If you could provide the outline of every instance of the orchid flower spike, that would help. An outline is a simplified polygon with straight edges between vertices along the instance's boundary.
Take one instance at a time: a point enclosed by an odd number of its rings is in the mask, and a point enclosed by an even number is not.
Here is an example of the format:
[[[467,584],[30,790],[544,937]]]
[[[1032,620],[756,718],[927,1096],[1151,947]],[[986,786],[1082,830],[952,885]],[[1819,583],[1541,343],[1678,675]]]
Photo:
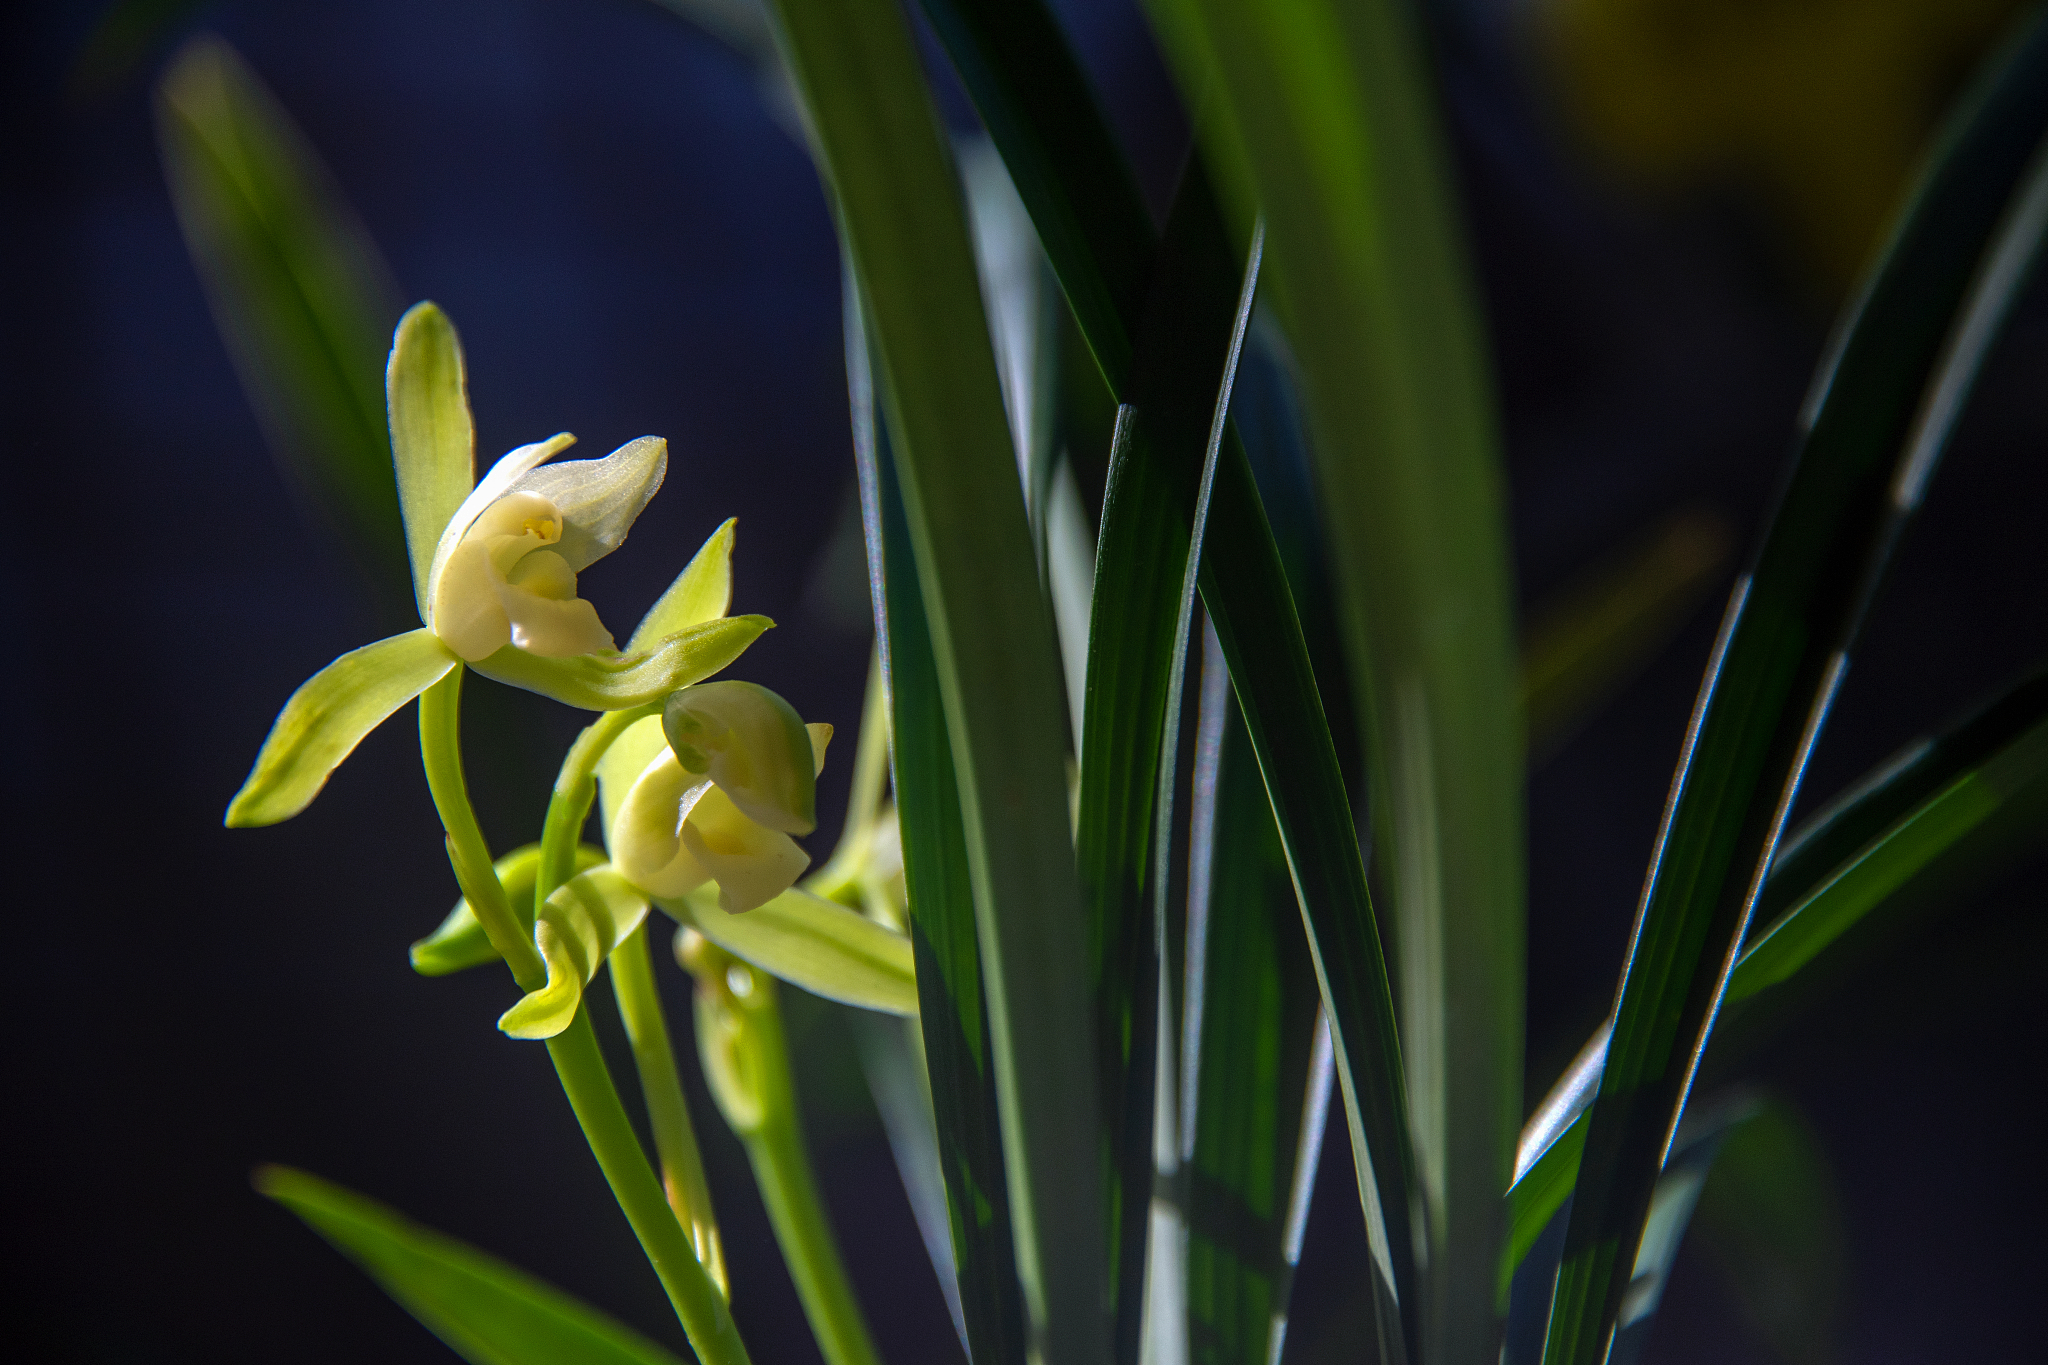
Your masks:
[[[669,741],[644,766],[616,810],[608,833],[613,862],[630,881],[658,899],[679,899],[713,881],[719,886],[719,905],[730,914],[748,912],[789,890],[811,861],[791,836],[815,829],[815,783],[831,734],[830,725],[804,725],[786,701],[767,689],[745,682],[721,682],[685,689],[671,698],[659,725]]]
[[[772,623],[760,616],[727,617],[731,525],[724,526],[647,617],[621,653],[591,605],[578,596],[577,574],[618,547],[665,477],[666,441],[642,436],[600,460],[545,463],[574,441],[567,433],[513,450],[475,483],[473,431],[461,349],[450,321],[430,302],[410,309],[397,327],[386,378],[395,474],[422,628],[344,654],[303,685],[285,705],[225,819],[230,826],[260,826],[291,818],[313,800],[331,772],[370,730],[460,666],[587,710],[622,710],[655,702],[728,666]]]

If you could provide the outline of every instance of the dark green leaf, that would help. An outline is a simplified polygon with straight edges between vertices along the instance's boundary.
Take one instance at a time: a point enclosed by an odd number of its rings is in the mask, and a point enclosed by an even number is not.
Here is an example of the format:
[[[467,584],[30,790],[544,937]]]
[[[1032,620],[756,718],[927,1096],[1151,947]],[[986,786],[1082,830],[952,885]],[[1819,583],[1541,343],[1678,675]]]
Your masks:
[[[870,573],[891,716],[893,773],[919,996],[921,1028],[951,1227],[951,1258],[939,1274],[955,1274],[970,1356],[979,1361],[1013,1365],[1024,1360],[1024,1313],[1017,1276],[992,1045],[983,988],[966,843],[951,747],[919,581],[891,456],[875,408],[861,313],[849,281],[846,335],[847,365]]]
[[[1393,1304],[1415,1304],[1408,1131],[1391,999],[1348,801],[1298,619],[1243,448],[1226,428],[1199,483],[1184,469],[1173,471],[1179,516],[1194,528],[1203,488],[1210,488],[1200,586],[1232,670],[1311,937],[1332,1025],[1361,1186],[1374,1236],[1381,1326],[1395,1359],[1405,1355]],[[1025,20],[936,25],[1009,166],[1109,388],[1122,395],[1132,380],[1117,364],[1141,323],[1119,300],[1129,300],[1127,257],[1133,217],[1100,179],[1068,182],[1068,168],[1114,160],[1113,145],[1071,63],[1045,57],[1058,33],[1042,13]],[[1505,1159],[1487,1194],[1492,1209],[1506,1175]]]
[[[2041,224],[2023,189],[2002,238],[1993,236],[2048,124],[2048,16],[2040,16],[1977,86],[1946,134],[1909,210],[1820,370],[1789,484],[1755,564],[1736,589],[1701,693],[1624,970],[1608,1062],[1590,1120],[1545,1356],[1552,1365],[1589,1365],[1604,1354],[1627,1287],[1626,1249],[1636,1244],[1662,1161],[1803,768],[1836,695],[1868,605],[1943,448],[1985,352],[1999,330],[2039,242]]]
[[[467,1245],[419,1225],[386,1206],[301,1171],[281,1166],[264,1166],[255,1173],[257,1190],[285,1205],[373,1277],[389,1294],[461,1356],[475,1365],[681,1365],[672,1353],[562,1292]]]
[[[189,42],[168,67],[158,87],[157,123],[164,164],[186,240],[205,283],[215,318],[276,454],[308,511],[328,524],[395,606],[410,596],[386,420],[383,372],[386,349],[400,311],[399,296],[370,238],[297,128],[230,47],[214,37]]]
[[[1392,894],[1391,929],[1422,1224],[1422,1278],[1400,1301],[1427,1359],[1489,1365],[1499,1350],[1492,1308],[1503,1215],[1498,1194],[1511,1168],[1520,1101],[1523,945],[1522,772],[1505,515],[1483,335],[1457,222],[1422,44],[1403,0],[1247,5],[1230,0],[1155,0],[1149,5],[1220,179],[1266,216],[1276,298],[1299,364],[1352,681],[1368,743],[1381,878]]]
[[[1189,1359],[1197,1365],[1266,1365],[1274,1359],[1301,1235],[1297,1188],[1313,1175],[1331,1076],[1325,1040],[1323,1067],[1317,1068],[1317,991],[1280,840],[1218,650],[1205,664],[1200,738],[1193,786],[1194,859],[1189,898],[1187,1015],[1182,1074],[1179,1190],[1186,1227],[1186,1301]]]
[[[779,0],[780,38],[801,92],[866,317],[952,745],[976,912],[1020,1273],[1034,1346],[1054,1360],[1097,1360],[1109,1351],[1102,1299],[1101,1153],[1086,956],[1086,922],[1075,870],[1064,764],[1058,652],[1040,584],[959,188],[906,18],[891,0]]]
[[[1139,329],[1133,382],[1117,423],[1098,547],[1091,617],[1076,845],[1079,868],[1090,911],[1101,1104],[1110,1142],[1111,1301],[1116,1311],[1118,1360],[1137,1361],[1153,1150],[1156,924],[1165,922],[1146,899],[1148,854],[1159,844],[1155,873],[1162,894],[1170,883],[1174,753],[1181,731],[1181,686],[1193,616],[1190,505],[1212,439],[1219,439],[1251,293],[1215,213],[1199,164],[1190,166],[1177,195],[1148,308]]]

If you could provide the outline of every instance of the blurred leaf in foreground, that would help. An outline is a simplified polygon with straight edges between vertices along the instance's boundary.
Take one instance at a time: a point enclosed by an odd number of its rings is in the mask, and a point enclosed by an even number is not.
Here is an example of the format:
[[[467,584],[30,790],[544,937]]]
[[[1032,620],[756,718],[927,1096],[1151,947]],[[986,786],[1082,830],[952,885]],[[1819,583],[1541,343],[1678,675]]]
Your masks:
[[[388,1207],[309,1174],[283,1166],[263,1166],[253,1176],[257,1190],[284,1205],[377,1280],[388,1293],[451,1348],[474,1365],[681,1365],[674,1354],[556,1289],[465,1244],[414,1223]]]
[[[386,424],[383,361],[401,299],[372,241],[299,130],[230,46],[204,35],[189,42],[170,63],[158,86],[157,127],[165,170],[186,241],[206,287],[212,311],[275,455],[303,506],[337,536],[394,610],[405,600],[405,556]]]

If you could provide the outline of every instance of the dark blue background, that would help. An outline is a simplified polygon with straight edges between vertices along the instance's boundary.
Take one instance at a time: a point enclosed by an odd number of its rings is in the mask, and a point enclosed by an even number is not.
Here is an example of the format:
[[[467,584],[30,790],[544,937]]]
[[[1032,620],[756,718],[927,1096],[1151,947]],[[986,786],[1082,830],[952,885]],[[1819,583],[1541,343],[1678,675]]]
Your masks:
[[[363,1190],[560,1284],[680,1347],[680,1335],[558,1097],[543,1053],[490,1027],[510,995],[495,973],[423,981],[403,955],[454,898],[404,715],[368,740],[304,817],[266,832],[223,832],[218,818],[283,697],[329,658],[381,632],[349,567],[294,509],[249,412],[178,234],[155,155],[146,91],[165,49],[104,97],[80,101],[65,82],[97,7],[35,5],[7,19],[0,419],[11,496],[5,686],[11,865],[8,1227],[15,1333],[39,1360],[445,1359],[442,1350],[296,1222],[247,1191],[252,1164],[286,1160]],[[851,740],[868,651],[840,353],[837,247],[809,159],[766,113],[746,63],[670,14],[639,0],[420,0],[321,6],[242,1],[205,7],[194,21],[234,42],[320,149],[410,293],[439,300],[464,332],[482,453],[571,428],[593,456],[645,431],[670,438],[671,474],[626,551],[586,575],[586,592],[623,632],[719,520],[740,517],[736,607],[779,620],[742,668]],[[1670,508],[1706,505],[1748,535],[1765,508],[1828,316],[1726,203],[1647,209],[1614,196],[1561,152],[1489,36],[1451,26],[1441,36],[1449,101],[1500,370],[1521,591],[1531,601]],[[2039,1159],[2043,936],[2038,858],[1851,991],[1764,1067],[1813,1117],[1840,1168],[1855,1253],[1847,1359],[2032,1359],[2044,1195]],[[1903,558],[1813,774],[1822,795],[2038,656],[2048,638],[2048,325],[2038,291],[2020,314]],[[1603,1011],[1716,612],[1706,607],[1636,685],[1531,781],[1531,1097]],[[836,1018],[789,991],[816,1151],[858,1286],[891,1360],[945,1359],[956,1349]],[[578,722],[557,706],[473,682],[471,780],[499,848],[534,837],[552,765]],[[1062,6],[1156,205],[1175,176],[1184,125],[1138,21],[1126,7]],[[816,1358],[737,1152],[699,1088],[696,1109],[732,1254],[739,1323],[759,1361]],[[1295,1341],[1334,1359],[1359,1238],[1345,1154],[1333,1151],[1320,1192]],[[1667,1360],[1762,1359],[1707,1267],[1687,1253],[1652,1355]],[[842,789],[829,779],[818,853],[828,848]],[[666,975],[674,1021],[688,1016],[681,979]]]

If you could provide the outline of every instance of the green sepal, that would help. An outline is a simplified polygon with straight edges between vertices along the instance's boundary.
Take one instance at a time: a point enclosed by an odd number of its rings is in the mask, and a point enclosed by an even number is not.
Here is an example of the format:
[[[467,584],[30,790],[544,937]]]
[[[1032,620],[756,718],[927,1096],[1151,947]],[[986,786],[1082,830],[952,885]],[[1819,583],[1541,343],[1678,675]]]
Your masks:
[[[285,1206],[369,1274],[411,1314],[461,1356],[478,1365],[682,1365],[670,1352],[559,1290],[461,1242],[417,1224],[387,1206],[303,1172],[275,1165],[260,1167],[252,1179],[257,1191]]]
[[[398,323],[386,368],[386,394],[393,461],[418,611],[423,622],[431,619],[431,569],[442,534],[474,485],[474,431],[467,396],[464,358],[457,333],[446,315],[431,301],[415,304]]]
[[[410,960],[414,970],[425,977],[441,976],[500,959],[466,897],[458,901],[435,932],[411,945]],[[513,851],[496,860],[493,867],[510,903],[516,906],[531,900],[538,875],[541,846],[537,841]],[[581,873],[606,862],[603,850],[585,844],[576,851],[575,871]]]
[[[296,690],[279,714],[246,781],[229,804],[224,823],[230,828],[259,827],[292,818],[311,803],[331,773],[372,729],[460,664],[458,659],[431,631],[420,629],[373,643],[340,656]]]
[[[912,946],[909,938],[841,905],[800,889],[793,889],[744,914],[730,914],[719,908],[712,898],[659,900],[655,903],[685,927],[695,929],[716,946],[767,973],[824,998],[857,1007],[908,1017],[918,1014],[918,999]]]
[[[664,637],[647,649],[610,656],[592,654],[560,659],[541,658],[508,645],[470,667],[495,681],[543,695],[568,705],[594,711],[624,710],[659,700],[731,665],[773,622],[764,616],[748,615],[711,621]]]
[[[500,1018],[499,1029],[513,1037],[531,1039],[552,1038],[568,1027],[579,1009],[583,988],[614,949],[643,922],[649,906],[645,896],[608,865],[579,874],[550,895],[537,916],[533,935],[547,967],[547,983],[525,996]]]
[[[725,680],[681,690],[668,699],[663,716],[663,732],[685,772],[709,776],[745,815],[765,827],[792,835],[807,835],[816,828],[815,799],[818,758],[803,722],[791,705],[775,692],[752,682]]]
[[[678,577],[643,617],[626,646],[627,653],[650,647],[663,636],[724,617],[729,609],[732,595],[731,558],[736,532],[736,518],[729,518],[711,535]]]

